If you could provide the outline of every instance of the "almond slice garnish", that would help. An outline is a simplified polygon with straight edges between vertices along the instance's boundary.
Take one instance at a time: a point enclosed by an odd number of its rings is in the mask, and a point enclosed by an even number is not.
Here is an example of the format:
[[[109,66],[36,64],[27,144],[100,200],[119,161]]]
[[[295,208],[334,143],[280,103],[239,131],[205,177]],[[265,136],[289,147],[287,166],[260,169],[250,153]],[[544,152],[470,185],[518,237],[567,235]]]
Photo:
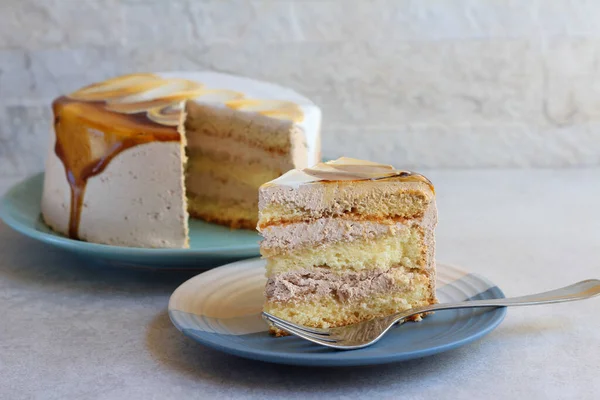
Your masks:
[[[137,113],[147,111],[149,115],[158,120],[167,121],[159,110],[185,100],[194,99],[200,102],[213,103],[221,103],[233,109],[251,112],[256,112],[269,117],[297,122],[301,122],[304,118],[304,114],[298,105],[290,101],[250,99],[244,98],[244,94],[233,90],[217,89],[207,89],[201,84],[190,80],[175,78],[166,79],[152,74],[131,74],[114,78],[85,87],[69,95],[71,99],[86,101],[106,101],[106,109],[111,111],[128,114]],[[173,119],[167,122],[173,123]]]
[[[178,126],[181,120],[183,110],[182,103],[180,103],[176,106],[159,107],[153,108],[148,110],[147,115],[149,119],[159,124],[163,125],[174,126]]]
[[[112,99],[150,90],[166,84],[165,80],[150,74],[133,74],[110,79],[106,81],[88,86],[70,94],[67,96],[73,99],[88,101],[96,101]]]
[[[268,116],[280,119],[287,119],[296,122],[300,122],[304,119],[304,114],[297,104],[288,101],[278,100],[243,99],[239,100],[234,100],[226,103],[227,106],[234,109],[251,112],[256,112]]]
[[[136,113],[145,112],[151,109],[168,107],[176,103],[172,100],[158,99],[152,99],[147,101],[135,103],[115,103],[111,102],[106,104],[106,108],[107,110],[125,114],[132,114]]]
[[[138,92],[127,96],[111,100],[110,103],[139,103],[149,101],[154,99],[161,100],[165,100],[180,101],[197,97],[202,91],[202,85],[185,79],[170,79],[166,80],[162,80],[163,84],[142,92]]]
[[[320,163],[311,168],[303,169],[305,173],[324,181],[363,180],[377,180],[398,177],[405,182],[422,182],[428,184],[432,191],[434,191],[433,184],[425,177],[419,174],[408,171],[394,169],[392,165],[381,164],[373,162],[343,158],[325,163]]]
[[[231,90],[211,89],[204,89],[195,100],[200,102],[215,103],[226,103],[230,101],[241,99],[244,97],[244,94],[236,91]]]
[[[364,160],[359,160],[347,157],[341,157],[335,160],[328,161],[324,164],[331,165],[345,165],[350,166],[348,165],[367,166],[374,166],[388,169],[392,170],[396,169],[392,165],[386,164],[382,164],[375,162]]]
[[[297,108],[292,108],[284,110],[272,110],[260,111],[261,114],[274,118],[286,120],[290,120],[297,123],[302,122],[304,118],[304,114],[300,109],[296,107]]]

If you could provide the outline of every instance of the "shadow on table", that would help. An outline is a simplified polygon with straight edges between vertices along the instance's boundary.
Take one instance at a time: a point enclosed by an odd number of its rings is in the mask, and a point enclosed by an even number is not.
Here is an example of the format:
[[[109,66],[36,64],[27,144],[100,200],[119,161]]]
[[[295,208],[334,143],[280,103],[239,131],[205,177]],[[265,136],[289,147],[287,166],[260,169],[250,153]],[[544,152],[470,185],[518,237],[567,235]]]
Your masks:
[[[0,280],[6,283],[64,293],[111,294],[115,293],[126,294],[133,297],[141,297],[151,294],[162,294],[169,295],[184,281],[197,274],[203,270],[163,270],[140,267],[120,267],[90,258],[83,257],[24,237],[14,232],[3,234],[0,243]]]
[[[291,388],[309,393],[313,393],[318,390],[324,391],[343,388],[345,391],[354,389],[364,391],[370,386],[381,387],[382,384],[401,383],[409,384],[415,380],[437,375],[440,371],[447,370],[466,360],[468,352],[460,349],[426,358],[413,360],[401,363],[374,366],[322,368],[293,366],[287,366],[246,359],[219,352],[197,343],[186,337],[173,326],[166,310],[157,315],[148,326],[146,336],[146,346],[156,360],[165,367],[198,380],[208,380],[215,384],[252,389],[258,387],[279,390]]]

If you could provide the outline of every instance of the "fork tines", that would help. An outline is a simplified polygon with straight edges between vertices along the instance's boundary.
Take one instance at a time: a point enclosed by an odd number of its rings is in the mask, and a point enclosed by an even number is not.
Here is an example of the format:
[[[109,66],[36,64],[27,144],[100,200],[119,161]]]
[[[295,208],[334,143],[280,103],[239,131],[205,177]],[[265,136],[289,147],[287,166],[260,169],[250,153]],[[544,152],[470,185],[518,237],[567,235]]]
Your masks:
[[[272,324],[276,327],[310,341],[320,344],[337,342],[337,340],[330,336],[330,332],[326,329],[314,328],[298,325],[275,316],[266,312],[262,312],[263,316]]]

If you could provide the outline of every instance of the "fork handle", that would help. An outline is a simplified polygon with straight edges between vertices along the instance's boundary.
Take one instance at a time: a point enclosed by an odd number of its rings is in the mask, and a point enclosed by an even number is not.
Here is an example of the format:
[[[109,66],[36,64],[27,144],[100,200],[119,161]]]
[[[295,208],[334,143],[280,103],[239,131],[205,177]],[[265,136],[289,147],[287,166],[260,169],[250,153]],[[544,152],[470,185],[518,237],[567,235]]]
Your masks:
[[[589,279],[558,289],[531,295],[508,298],[466,301],[457,303],[443,303],[420,307],[396,314],[397,320],[401,320],[410,316],[426,312],[434,311],[467,308],[488,307],[522,306],[557,303],[587,299],[596,296],[600,294],[600,280],[594,279]]]

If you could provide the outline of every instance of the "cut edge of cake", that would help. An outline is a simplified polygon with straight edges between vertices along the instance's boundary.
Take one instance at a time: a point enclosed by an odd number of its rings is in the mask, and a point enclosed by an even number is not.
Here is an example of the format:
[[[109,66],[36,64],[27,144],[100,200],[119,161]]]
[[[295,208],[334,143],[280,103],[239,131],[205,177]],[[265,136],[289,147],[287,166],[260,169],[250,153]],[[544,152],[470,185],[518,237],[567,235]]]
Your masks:
[[[189,209],[192,216],[236,228],[255,229],[258,219],[258,189],[263,183],[273,180],[294,167],[303,168],[307,166],[309,161],[309,151],[304,132],[291,120],[281,120],[262,115],[249,114],[226,108],[216,108],[189,101],[187,106],[186,135],[190,143],[187,150],[190,161],[186,174],[186,186],[190,205]]]

